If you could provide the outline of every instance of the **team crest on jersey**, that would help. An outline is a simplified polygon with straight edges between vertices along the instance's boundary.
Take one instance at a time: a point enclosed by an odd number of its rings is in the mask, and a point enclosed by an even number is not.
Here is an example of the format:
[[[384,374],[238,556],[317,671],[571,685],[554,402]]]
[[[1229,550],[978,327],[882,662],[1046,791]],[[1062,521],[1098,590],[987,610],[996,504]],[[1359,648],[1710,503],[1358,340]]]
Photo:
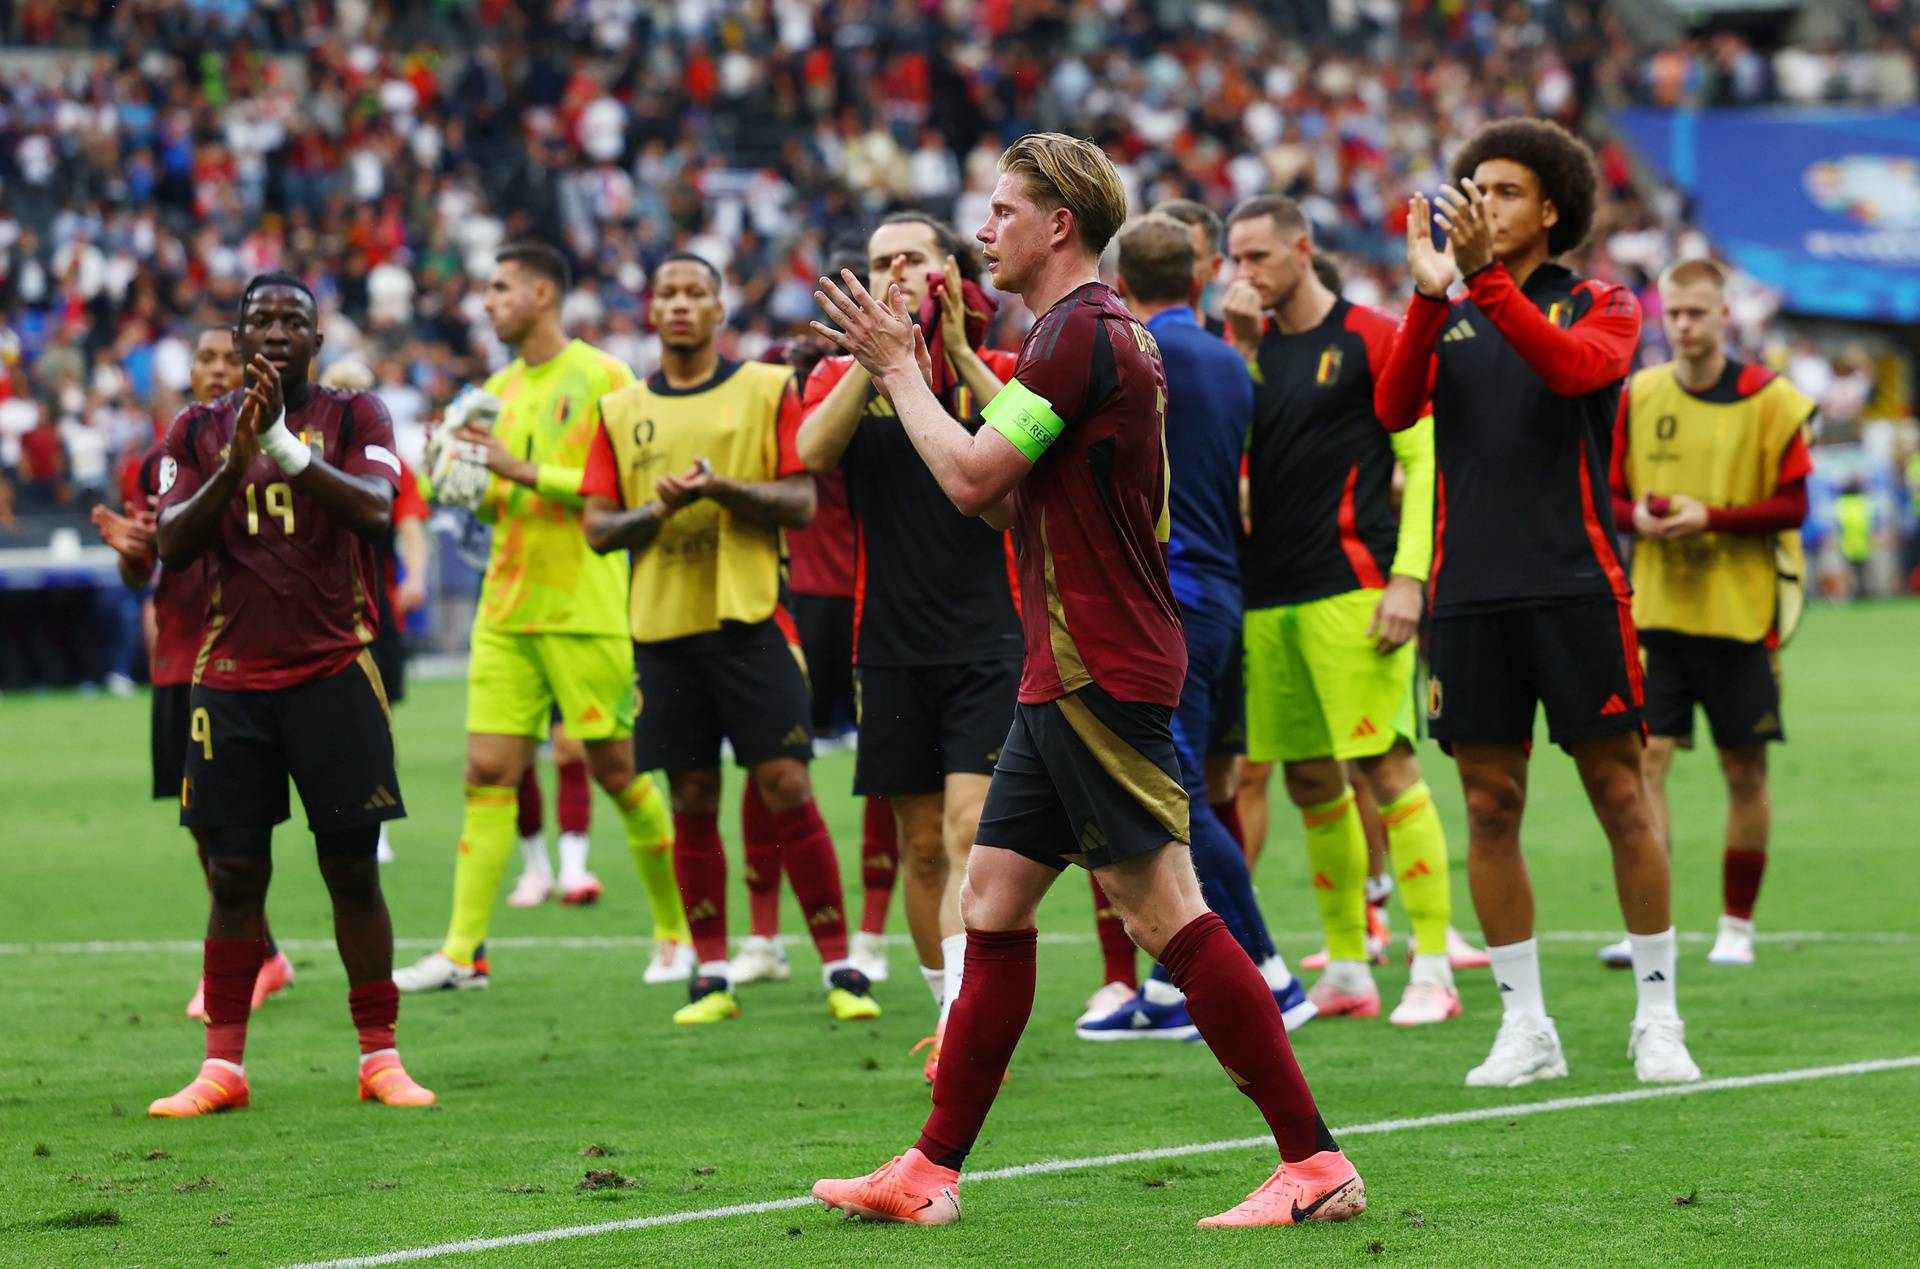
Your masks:
[[[1565,329],[1571,324],[1571,307],[1566,301],[1555,301],[1549,307],[1547,314],[1548,320],[1558,327]]]
[[[163,456],[159,464],[157,476],[159,493],[164,494],[168,492],[176,482],[178,474],[178,466],[176,460],[170,456]]]
[[[1441,717],[1443,706],[1443,691],[1441,681],[1437,678],[1428,678],[1428,701],[1427,710],[1429,719],[1437,719]]]
[[[1333,384],[1338,380],[1343,358],[1342,350],[1336,346],[1329,345],[1322,353],[1316,366],[1315,383],[1321,386]]]

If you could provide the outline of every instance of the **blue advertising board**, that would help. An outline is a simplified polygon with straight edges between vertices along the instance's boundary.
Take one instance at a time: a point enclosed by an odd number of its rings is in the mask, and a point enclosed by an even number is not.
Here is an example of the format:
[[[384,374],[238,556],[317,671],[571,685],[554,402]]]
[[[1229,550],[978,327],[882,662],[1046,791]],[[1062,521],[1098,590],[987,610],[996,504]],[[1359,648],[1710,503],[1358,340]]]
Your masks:
[[[1696,111],[1631,108],[1615,112],[1614,122],[1649,164],[1693,199],[1693,218],[1732,262],[1780,291],[1789,310],[1841,318],[1905,322],[1920,322],[1920,109],[1784,108]]]

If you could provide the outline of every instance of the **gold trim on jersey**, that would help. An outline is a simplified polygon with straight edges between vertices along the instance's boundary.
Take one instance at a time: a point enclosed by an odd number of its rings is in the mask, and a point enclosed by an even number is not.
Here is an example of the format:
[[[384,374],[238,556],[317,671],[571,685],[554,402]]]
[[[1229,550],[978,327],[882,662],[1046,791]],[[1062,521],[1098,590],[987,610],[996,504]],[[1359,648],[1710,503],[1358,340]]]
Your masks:
[[[393,715],[382,677],[369,649],[363,648],[356,657],[355,663],[365,674],[380,706],[388,727],[390,739],[393,740]]]
[[[1079,697],[1067,694],[1056,701],[1062,715],[1105,772],[1157,820],[1175,842],[1190,842],[1190,808],[1185,790],[1176,779],[1107,727]]]
[[[1049,624],[1049,642],[1056,672],[1064,692],[1072,692],[1093,682],[1068,628],[1063,602],[1058,585],[1047,525],[1046,513],[1043,508],[1041,516],[1041,545],[1046,599]]]
[[[369,645],[375,640],[374,632],[365,624],[366,596],[363,578],[357,566],[353,570],[353,588],[354,596],[352,614],[352,627],[354,636],[364,645]]]
[[[208,576],[208,619],[202,644],[196,656],[191,682],[198,685],[209,662],[214,643],[226,619],[221,607],[221,588],[218,580],[210,568],[205,570]]]

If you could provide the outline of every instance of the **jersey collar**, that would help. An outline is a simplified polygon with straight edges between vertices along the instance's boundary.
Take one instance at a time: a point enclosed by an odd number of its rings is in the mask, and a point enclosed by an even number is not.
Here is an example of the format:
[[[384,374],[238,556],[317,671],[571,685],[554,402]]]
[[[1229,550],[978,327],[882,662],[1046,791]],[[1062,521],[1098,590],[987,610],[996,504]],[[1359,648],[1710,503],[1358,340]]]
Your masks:
[[[1144,324],[1149,331],[1156,331],[1165,327],[1184,326],[1198,328],[1199,322],[1192,306],[1181,305],[1166,309],[1156,314]]]
[[[649,390],[656,395],[667,396],[688,396],[705,392],[719,386],[741,368],[742,362],[722,357],[718,361],[714,374],[705,382],[690,387],[676,388],[669,386],[663,371],[658,370],[647,380]]]

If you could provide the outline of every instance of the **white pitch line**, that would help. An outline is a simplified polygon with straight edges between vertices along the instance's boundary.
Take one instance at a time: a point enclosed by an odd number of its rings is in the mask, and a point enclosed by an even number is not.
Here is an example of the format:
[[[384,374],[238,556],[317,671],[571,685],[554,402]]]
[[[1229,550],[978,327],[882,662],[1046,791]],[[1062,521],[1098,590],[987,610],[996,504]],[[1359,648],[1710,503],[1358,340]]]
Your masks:
[[[1676,1085],[1661,1085],[1613,1092],[1370,1122],[1331,1129],[1336,1137],[1385,1134],[1417,1129],[1533,1115],[1712,1092],[1830,1079],[1920,1067],[1920,1055],[1773,1072]],[[808,1195],[494,1237],[485,1237],[373,1255],[291,1265],[285,1269],[358,1269],[450,1255],[530,1245],[700,1221],[794,1209],[816,1202]],[[1271,1136],[1256,1136],[1079,1158],[1047,1161],[965,1173],[965,1180],[971,1183],[1271,1146]]]
[[[51,942],[0,942],[0,955],[36,955],[202,954],[204,947],[202,939]],[[537,950],[642,950],[654,947],[654,939],[640,936],[595,935],[587,936],[508,936],[487,938],[490,948]],[[1791,931],[1757,931],[1754,941],[1769,944],[1817,943],[1822,944],[1904,945],[1920,943],[1920,931]],[[1536,940],[1545,943],[1609,943],[1621,938],[1620,931],[1557,930],[1537,932]],[[277,944],[290,952],[333,952],[333,939],[279,938]],[[1094,942],[1094,934],[1059,931],[1040,933],[1038,942],[1049,945],[1084,945]],[[437,950],[443,943],[442,937],[396,937],[396,950]],[[1271,931],[1274,941],[1289,945],[1322,941],[1321,931]],[[1679,932],[1676,939],[1681,943],[1706,944],[1717,936],[1707,932]],[[909,940],[903,935],[887,936],[891,945],[906,946]],[[798,946],[805,941],[798,936],[781,936],[782,943]]]

